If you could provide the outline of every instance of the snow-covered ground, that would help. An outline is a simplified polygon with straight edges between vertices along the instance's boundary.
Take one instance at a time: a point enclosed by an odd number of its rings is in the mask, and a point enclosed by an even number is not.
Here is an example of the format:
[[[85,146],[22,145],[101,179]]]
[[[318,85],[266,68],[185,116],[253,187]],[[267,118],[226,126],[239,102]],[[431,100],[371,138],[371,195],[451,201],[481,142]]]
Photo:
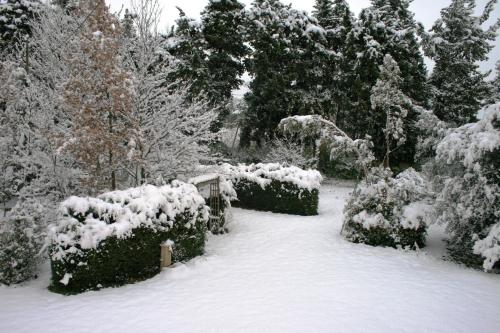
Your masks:
[[[234,220],[229,234],[210,237],[206,255],[165,270],[153,279],[132,285],[67,297],[51,293],[46,288],[49,279],[48,268],[39,279],[22,287],[0,287],[0,332],[296,332],[500,332],[500,276],[475,271],[440,259],[444,250],[440,228],[431,228],[429,247],[419,252],[408,252],[351,244],[340,237],[342,209],[351,188],[345,185],[324,185],[321,190],[320,215],[315,217],[301,217],[234,209]]]

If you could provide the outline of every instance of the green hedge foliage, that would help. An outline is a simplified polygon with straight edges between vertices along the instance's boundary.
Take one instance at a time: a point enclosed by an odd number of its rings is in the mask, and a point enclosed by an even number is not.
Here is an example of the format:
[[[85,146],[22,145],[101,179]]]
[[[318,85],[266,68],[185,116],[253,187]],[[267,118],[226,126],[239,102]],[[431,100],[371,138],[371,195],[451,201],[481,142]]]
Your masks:
[[[201,213],[194,227],[188,227],[184,225],[192,219],[189,213],[178,216],[172,227],[167,231],[160,231],[144,227],[134,229],[132,235],[126,238],[111,237],[100,243],[97,249],[87,249],[76,254],[67,256],[62,260],[51,260],[52,276],[52,283],[49,289],[62,294],[73,294],[91,290],[95,290],[105,287],[114,287],[147,279],[160,272],[160,244],[167,240],[172,240],[174,243],[172,257],[173,262],[185,261],[203,254],[205,241],[206,225]],[[61,282],[68,273],[71,277],[66,285]]]
[[[309,216],[318,214],[319,191],[316,189],[311,190],[300,188],[296,185],[288,182],[281,182],[273,179],[271,183],[263,188],[258,184],[246,179],[240,179],[235,181],[234,186],[238,197],[238,201],[233,201],[231,205],[238,207],[280,213]]]

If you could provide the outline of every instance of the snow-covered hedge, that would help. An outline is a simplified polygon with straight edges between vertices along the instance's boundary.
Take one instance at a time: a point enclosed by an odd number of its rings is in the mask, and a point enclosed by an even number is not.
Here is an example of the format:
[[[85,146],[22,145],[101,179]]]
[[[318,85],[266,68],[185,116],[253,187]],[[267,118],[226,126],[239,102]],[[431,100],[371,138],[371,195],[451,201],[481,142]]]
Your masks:
[[[222,170],[232,182],[237,193],[238,201],[234,201],[233,205],[240,207],[273,212],[302,215],[317,215],[318,211],[318,198],[322,177],[318,171],[310,170],[304,170],[294,166],[287,166],[276,163],[268,164],[256,164],[246,165],[240,164],[236,166],[225,164],[222,166]]]
[[[425,201],[425,180],[411,168],[393,178],[390,170],[372,169],[372,173],[356,187],[344,211],[345,217],[342,234],[347,240],[357,243],[363,243],[374,246],[407,247],[423,247],[425,243],[426,227],[425,219],[429,206]]]
[[[450,237],[448,250],[454,259],[469,266],[480,267],[487,271],[500,270],[500,103],[485,108],[482,112],[483,116],[481,120],[449,131],[442,141],[437,145],[436,154],[436,163],[441,167],[439,177],[444,178],[443,185],[438,194],[436,202],[437,221],[446,224]]]
[[[191,178],[188,183],[196,185],[205,183],[215,178],[219,177],[219,186],[221,198],[220,203],[220,220],[216,223],[209,223],[208,228],[214,234],[221,234],[227,232],[226,223],[229,222],[230,216],[231,201],[237,200],[237,195],[231,181],[228,180],[223,176],[219,174],[210,173]],[[200,195],[204,198],[207,205],[210,205],[210,189],[208,185],[203,188],[198,188]]]
[[[123,191],[117,191],[106,193],[96,198],[71,197],[61,204],[59,221],[49,228],[50,254],[52,269],[52,290],[64,293],[74,293],[109,286],[116,286],[150,277],[160,271],[160,244],[168,240],[173,241],[173,261],[181,261],[190,259],[202,253],[204,248],[208,208],[194,185],[175,181],[170,185],[159,187],[147,185]]]

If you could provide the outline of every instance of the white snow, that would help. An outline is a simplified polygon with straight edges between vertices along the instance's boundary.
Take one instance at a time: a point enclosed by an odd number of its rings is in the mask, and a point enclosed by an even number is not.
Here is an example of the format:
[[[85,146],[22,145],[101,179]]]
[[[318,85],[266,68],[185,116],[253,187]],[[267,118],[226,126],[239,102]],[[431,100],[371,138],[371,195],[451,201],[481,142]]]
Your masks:
[[[49,237],[53,249],[52,254],[53,258],[59,260],[63,258],[69,253],[74,253],[86,249],[97,248],[100,242],[112,236],[120,238],[125,238],[131,235],[132,230],[141,226],[157,230],[162,230],[171,227],[175,221],[176,216],[187,211],[191,217],[189,224],[193,225],[197,222],[200,207],[204,207],[201,212],[207,221],[208,213],[204,200],[198,192],[195,186],[175,180],[172,184],[159,187],[147,185],[122,191],[115,191],[102,194],[98,198],[82,197],[70,197],[61,204],[61,215],[57,222],[49,227]],[[84,219],[83,223],[77,219],[77,215],[81,215]],[[162,213],[158,220],[156,216],[160,209]]]
[[[442,230],[437,227],[430,227],[429,247],[417,252],[373,247],[346,242],[340,235],[342,210],[351,187],[339,184],[322,186],[320,194],[320,216],[304,217],[234,209],[234,219],[229,233],[209,238],[205,255],[184,264],[177,264],[151,279],[140,283],[72,296],[62,296],[48,291],[49,277],[47,270],[39,279],[24,286],[0,288],[0,332],[229,332],[500,332],[500,276],[465,268],[440,258],[443,253]]]
[[[293,166],[286,166],[279,163],[261,163],[257,164],[252,164],[248,165],[242,164],[235,166],[228,164],[223,164],[221,167],[221,171],[229,178],[236,181],[243,179],[259,184],[263,189],[270,184],[272,180],[276,180],[280,182],[288,182],[293,184],[300,188],[311,190],[320,188],[323,179],[320,173],[315,170],[306,170]]]

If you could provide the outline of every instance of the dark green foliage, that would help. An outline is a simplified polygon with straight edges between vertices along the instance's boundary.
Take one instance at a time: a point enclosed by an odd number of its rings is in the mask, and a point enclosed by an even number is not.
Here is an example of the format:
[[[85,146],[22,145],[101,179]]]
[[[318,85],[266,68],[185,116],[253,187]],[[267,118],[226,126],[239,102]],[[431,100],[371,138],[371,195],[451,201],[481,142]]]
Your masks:
[[[166,231],[159,231],[142,227],[134,229],[130,237],[119,239],[115,237],[111,237],[100,243],[97,249],[83,250],[83,254],[70,255],[62,260],[51,260],[52,276],[52,283],[49,290],[64,294],[73,294],[91,290],[95,290],[105,287],[114,287],[143,280],[151,277],[160,272],[160,244],[168,240],[174,241],[172,259],[174,263],[188,260],[203,254],[205,241],[206,225],[202,220],[197,221],[194,227],[188,228],[184,225],[192,218],[187,212],[184,215],[178,216],[172,228]],[[66,273],[73,274],[67,285],[60,283]]]
[[[180,14],[176,22],[178,27],[169,38],[172,42],[167,42],[167,50],[175,59],[173,66],[173,70],[169,73],[168,78],[169,83],[176,83],[171,86],[172,89],[180,89],[185,86],[189,87],[188,97],[191,101],[199,98],[202,93],[208,90],[209,79],[209,75],[204,48],[204,42],[200,24],[193,19],[185,16],[187,15],[178,7]]]
[[[40,1],[36,0],[8,0],[4,3],[0,2],[0,23],[0,54],[4,51],[11,52],[15,52],[20,45],[25,43],[25,39],[30,35],[31,29],[28,22],[36,16],[36,12],[41,5]]]
[[[250,85],[250,91],[245,97],[248,107],[243,124],[240,145],[246,148],[252,140],[259,143],[265,140],[272,140],[275,134],[275,130],[281,119],[291,115],[304,114],[330,114],[335,105],[331,103],[331,76],[330,63],[336,59],[336,55],[329,51],[324,30],[317,26],[315,19],[278,1],[263,0],[254,2],[253,6],[248,15],[248,41],[253,51],[247,62],[248,71],[254,77]]]
[[[484,99],[490,96],[489,87],[485,80],[489,73],[484,74],[480,71],[478,62],[488,60],[488,53],[492,50],[497,31],[500,25],[493,26],[485,29],[482,25],[489,17],[495,6],[492,1],[480,17],[474,14],[475,2],[468,0],[453,0],[449,6],[441,11],[441,16],[432,27],[430,36],[426,36],[424,45],[426,54],[436,62],[433,72],[430,78],[430,83],[433,87],[432,108],[438,118],[456,127],[476,121],[476,115],[479,110]]]
[[[426,233],[427,227],[424,220],[425,214],[424,210],[419,213],[417,225],[406,216],[404,212],[408,206],[420,201],[425,197],[425,182],[412,168],[407,170],[394,178],[389,170],[372,169],[372,173],[356,187],[344,210],[345,218],[341,233],[348,240],[355,243],[361,243],[374,246],[379,246],[412,248],[425,246]]]
[[[378,227],[373,227],[369,229],[365,229],[361,225],[356,223],[357,224],[349,224],[348,228],[352,236],[348,240],[354,243],[361,243],[373,246],[377,246],[392,247],[396,248],[400,246],[404,248],[409,247],[415,250],[415,244],[420,248],[425,246],[426,234],[426,227],[422,226],[417,229],[405,229],[401,227],[388,228]]]
[[[236,0],[223,0],[219,1],[210,1],[205,10],[201,13],[202,17],[202,33],[204,40],[204,48],[208,54],[206,61],[208,72],[210,77],[208,86],[207,95],[209,102],[214,106],[220,109],[219,117],[216,122],[212,124],[212,128],[215,132],[222,126],[222,122],[229,112],[227,105],[231,97],[232,90],[237,89],[242,82],[240,77],[244,72],[244,67],[242,59],[246,54],[248,50],[244,43],[244,35],[242,31],[244,19],[244,5]]]
[[[277,213],[281,213],[310,216],[318,214],[319,191],[315,189],[311,191],[299,188],[297,185],[287,182],[281,182],[274,180],[268,185],[264,189],[258,184],[245,179],[241,179],[234,182],[234,187],[237,193],[238,201],[231,202],[233,206],[264,211],[271,211]]]
[[[318,169],[323,175],[334,178],[345,179],[359,179],[360,173],[356,165],[356,157],[357,157],[354,153],[347,155],[337,157],[336,159],[331,159],[330,148],[328,144],[323,143],[319,148],[318,163]]]
[[[427,84],[426,69],[417,36],[420,27],[414,19],[409,7],[409,1],[401,0],[382,0],[373,2],[372,7],[363,10],[353,30],[348,35],[345,53],[346,67],[342,72],[343,87],[349,94],[344,98],[345,103],[336,123],[353,138],[363,138],[369,134],[374,144],[374,150],[377,160],[383,160],[385,145],[384,138],[385,118],[383,114],[372,110],[370,100],[372,88],[379,77],[379,68],[386,54],[390,54],[397,63],[401,71],[402,82],[401,87],[402,92],[409,97],[418,105],[427,106],[429,91]],[[403,125],[409,139],[391,156],[395,164],[402,162],[413,163],[416,141],[415,123],[417,114],[411,109]]]

